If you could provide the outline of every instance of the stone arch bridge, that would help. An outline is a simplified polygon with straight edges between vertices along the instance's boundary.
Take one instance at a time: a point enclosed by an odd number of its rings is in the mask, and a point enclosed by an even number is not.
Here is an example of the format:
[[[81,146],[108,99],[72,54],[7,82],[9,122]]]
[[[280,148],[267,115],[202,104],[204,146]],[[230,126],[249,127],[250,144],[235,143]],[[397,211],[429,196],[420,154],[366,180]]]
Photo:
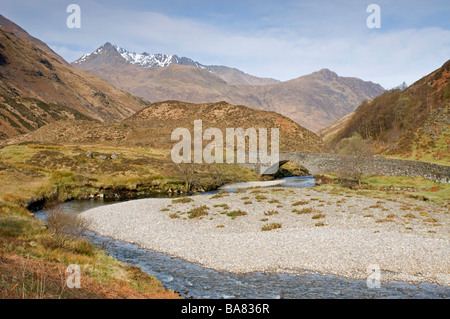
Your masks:
[[[338,173],[349,172],[365,175],[387,175],[417,177],[423,177],[437,182],[446,183],[450,182],[450,166],[406,160],[390,159],[379,156],[375,156],[361,157],[349,155],[340,155],[324,153],[300,152],[282,152],[279,156],[279,162],[268,168],[260,163],[252,164],[238,164],[251,169],[260,174],[272,174],[280,167],[289,161],[297,163],[307,169],[312,174]]]

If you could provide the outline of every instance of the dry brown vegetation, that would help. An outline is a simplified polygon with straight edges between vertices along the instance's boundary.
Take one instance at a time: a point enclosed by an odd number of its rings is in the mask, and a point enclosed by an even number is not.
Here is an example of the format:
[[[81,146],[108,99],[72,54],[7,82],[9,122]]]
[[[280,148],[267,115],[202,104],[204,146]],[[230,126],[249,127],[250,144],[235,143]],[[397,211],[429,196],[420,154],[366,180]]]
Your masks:
[[[108,256],[88,242],[75,236],[79,234],[78,228],[80,224],[75,220],[59,216],[58,227],[58,234],[49,231],[44,223],[36,218],[32,218],[29,212],[19,206],[10,204],[0,201],[0,298],[112,298],[179,298],[176,294],[165,289],[156,279],[142,272],[139,268],[125,265]],[[80,288],[69,289],[66,283],[67,276],[66,269],[71,264],[78,264],[81,271]],[[75,221],[76,225],[70,225]]]
[[[450,61],[447,61],[442,67],[421,79],[409,87],[403,90],[397,89],[390,90],[371,101],[367,101],[361,104],[347,123],[329,142],[328,147],[332,148],[340,141],[351,136],[356,132],[366,140],[370,140],[376,149],[386,155],[391,156],[449,164],[450,160],[450,132],[448,124],[450,93]]]
[[[162,149],[170,149],[179,141],[171,141],[171,132],[177,128],[186,128],[190,131],[193,139],[193,129],[194,121],[201,119],[203,123],[203,130],[212,127],[218,128],[222,131],[225,148],[226,128],[267,128],[269,134],[268,147],[270,151],[270,128],[278,128],[280,133],[280,151],[321,151],[323,144],[322,140],[311,132],[276,113],[253,110],[244,106],[236,106],[225,103],[193,104],[175,101],[169,101],[153,104],[124,121],[117,123],[99,123],[88,121],[64,121],[52,123],[37,130],[28,135],[13,139],[10,143],[37,142],[42,143],[73,144],[87,145],[92,144],[110,145],[112,147],[142,147]],[[284,119],[289,125],[279,123],[278,119]],[[204,147],[211,142],[206,140],[203,144]],[[248,149],[248,141],[245,148]]]
[[[20,28],[1,16],[0,39],[0,55],[1,59],[0,68],[1,79],[0,86],[0,140],[19,134],[27,133],[52,121],[64,119],[95,119],[101,121],[112,121],[126,118],[149,104],[149,102],[125,92],[115,88],[107,82],[82,71],[74,69],[39,40],[33,38],[23,30],[16,32]],[[14,29],[16,33],[11,33],[6,27]]]
[[[81,288],[75,288],[69,289],[66,284],[67,275],[66,272],[68,265],[64,264],[24,257],[16,254],[6,253],[0,250],[0,297],[3,299],[173,299],[180,298],[175,293],[167,291],[152,278],[143,273],[139,268],[131,266],[125,266],[125,270],[129,272],[130,280],[117,279],[110,283],[101,283],[90,277],[86,270],[81,272]],[[136,286],[129,282],[132,280],[139,284]]]

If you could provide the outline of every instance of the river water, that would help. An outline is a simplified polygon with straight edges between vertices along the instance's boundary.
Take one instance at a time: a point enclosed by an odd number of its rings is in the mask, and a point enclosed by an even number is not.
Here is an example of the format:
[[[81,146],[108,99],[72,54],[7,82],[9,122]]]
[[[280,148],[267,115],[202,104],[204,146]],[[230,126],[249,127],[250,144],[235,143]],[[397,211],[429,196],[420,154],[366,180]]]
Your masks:
[[[233,298],[256,299],[265,298],[269,299],[290,298],[294,299],[315,298],[437,298],[450,298],[450,287],[441,286],[429,283],[381,282],[381,288],[368,288],[367,281],[342,278],[337,276],[304,272],[293,274],[255,272],[244,274],[237,274],[204,268],[199,264],[192,263],[172,256],[147,249],[141,249],[138,245],[120,241],[89,231],[85,236],[87,240],[99,247],[103,247],[106,253],[125,263],[139,267],[145,272],[158,278],[165,287],[179,292],[182,296],[190,298]],[[78,213],[98,206],[112,204],[117,202],[98,200],[84,200],[68,202],[60,205],[67,212]],[[266,183],[269,187],[310,187],[314,185],[314,180],[311,176],[289,177],[275,183],[271,181]],[[241,183],[227,185],[221,188],[231,191],[241,188],[252,186],[252,184]],[[41,219],[45,220],[47,211],[37,211],[36,216]]]

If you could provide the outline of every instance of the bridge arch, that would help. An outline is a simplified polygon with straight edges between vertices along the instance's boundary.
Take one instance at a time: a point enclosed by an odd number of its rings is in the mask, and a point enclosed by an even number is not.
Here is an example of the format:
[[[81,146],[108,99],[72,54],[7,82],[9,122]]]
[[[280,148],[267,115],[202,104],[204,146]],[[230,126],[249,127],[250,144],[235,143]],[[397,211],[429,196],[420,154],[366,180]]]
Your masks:
[[[301,166],[306,168],[312,175],[329,173],[356,172],[362,175],[380,175],[403,176],[413,177],[417,176],[429,179],[436,182],[445,183],[450,183],[450,166],[407,160],[393,159],[376,156],[360,157],[352,155],[340,155],[325,153],[299,152],[279,153],[279,161],[269,167],[260,165],[262,163],[250,164],[239,164],[245,167],[249,168],[262,175],[275,174],[278,168],[290,161],[294,162]]]
[[[302,171],[306,170],[308,172],[308,176],[310,174],[310,170],[301,162],[297,160],[285,159],[283,159],[278,162],[268,167],[261,167],[260,170],[260,174],[263,175],[273,175],[280,171],[281,168],[286,164],[290,163],[294,163],[296,167],[294,168],[288,168],[288,170],[295,170]]]

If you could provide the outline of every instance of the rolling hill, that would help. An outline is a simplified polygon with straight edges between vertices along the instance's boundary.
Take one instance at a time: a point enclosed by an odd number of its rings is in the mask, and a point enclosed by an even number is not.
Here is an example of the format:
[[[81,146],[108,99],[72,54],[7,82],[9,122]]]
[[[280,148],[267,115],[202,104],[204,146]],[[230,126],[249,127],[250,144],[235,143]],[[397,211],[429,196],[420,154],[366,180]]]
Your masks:
[[[133,146],[163,149],[169,149],[178,141],[171,141],[171,132],[176,128],[188,128],[193,135],[193,127],[194,121],[199,119],[198,114],[202,114],[203,130],[212,127],[220,128],[225,135],[225,128],[269,128],[279,128],[280,136],[280,151],[320,151],[323,146],[323,142],[318,136],[289,119],[276,113],[252,109],[244,106],[231,105],[225,102],[197,104],[175,101],[166,101],[152,104],[123,121],[115,123],[105,123],[85,121],[62,121],[54,122],[26,135],[21,136],[11,140],[11,143],[29,142],[82,145],[91,144],[96,144],[116,146]]]

